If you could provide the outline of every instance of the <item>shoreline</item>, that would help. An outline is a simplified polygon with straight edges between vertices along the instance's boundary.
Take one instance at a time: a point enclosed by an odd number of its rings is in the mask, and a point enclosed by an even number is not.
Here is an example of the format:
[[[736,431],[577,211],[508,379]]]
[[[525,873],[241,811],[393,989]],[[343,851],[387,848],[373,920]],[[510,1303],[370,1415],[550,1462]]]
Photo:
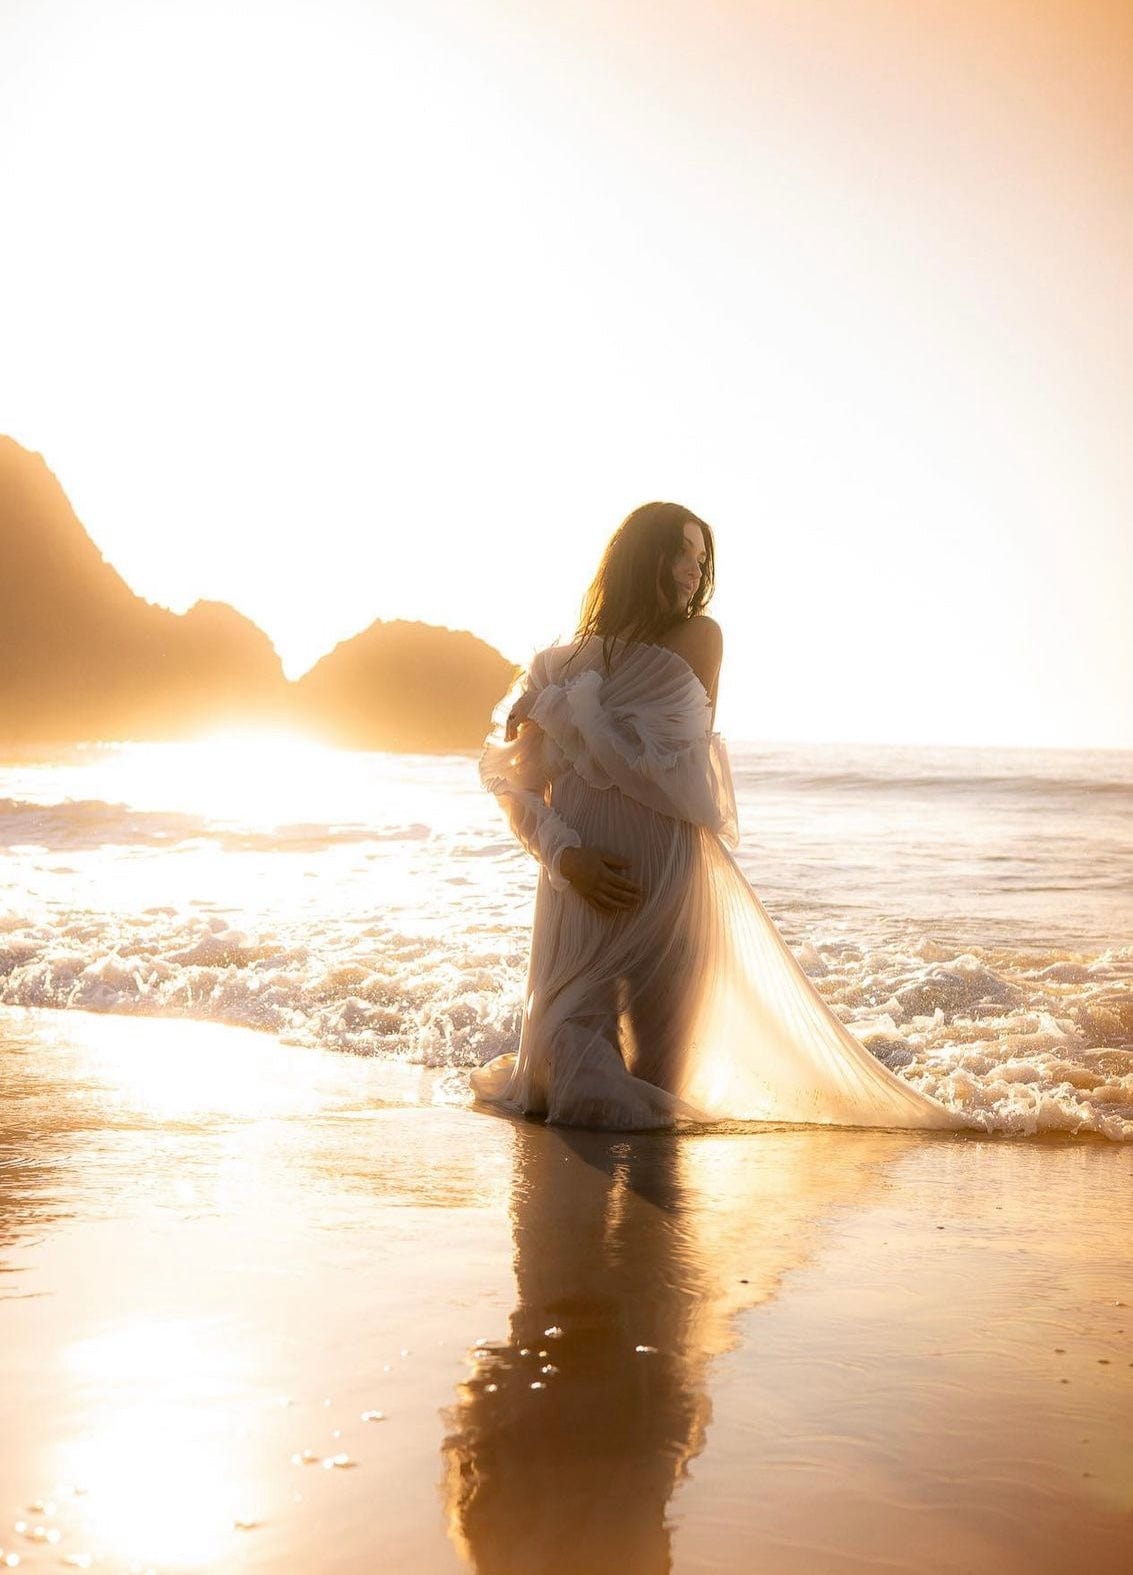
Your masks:
[[[2,1194],[0,1201],[0,1546],[31,1570],[90,1557],[93,1570],[261,1570],[718,1571],[768,1566],[785,1575],[869,1569],[1055,1575],[1074,1564],[1117,1575],[1133,1556],[1133,1280],[1128,1267],[1133,1151],[1113,1141],[805,1128],[681,1135],[572,1133],[460,1107],[437,1075],[283,1043],[264,1033],[209,1023],[7,1008],[0,1011]]]

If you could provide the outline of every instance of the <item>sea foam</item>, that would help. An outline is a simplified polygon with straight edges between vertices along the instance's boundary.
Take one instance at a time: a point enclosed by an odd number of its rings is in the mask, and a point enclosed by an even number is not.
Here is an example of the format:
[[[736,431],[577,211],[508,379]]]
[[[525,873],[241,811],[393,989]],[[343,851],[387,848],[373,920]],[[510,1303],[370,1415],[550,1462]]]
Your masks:
[[[287,817],[271,817],[268,782],[260,800],[243,781],[240,814],[192,813],[156,787],[150,749],[132,745],[111,797],[93,798],[81,766],[0,767],[0,843],[6,850],[0,941],[0,1004],[209,1019],[248,1026],[300,1043],[459,1071],[516,1045],[536,873],[476,786],[473,760],[343,756],[331,788],[315,776],[307,798],[292,790]],[[913,793],[909,752],[871,779],[859,758],[815,764],[815,750],[734,751],[743,838],[738,860],[825,1002],[882,1062],[989,1133],[1081,1132],[1119,1139],[1133,1137],[1133,945],[1115,921],[1132,910],[1120,875],[1129,868],[1112,811],[1129,784],[1082,798],[1068,827],[1067,796],[1082,779],[1082,761],[1045,784],[1032,760],[1009,817],[1002,812],[1008,774],[998,759],[992,796],[981,798],[978,779],[936,760]],[[107,751],[95,758],[105,788]],[[333,797],[334,820],[316,817]]]

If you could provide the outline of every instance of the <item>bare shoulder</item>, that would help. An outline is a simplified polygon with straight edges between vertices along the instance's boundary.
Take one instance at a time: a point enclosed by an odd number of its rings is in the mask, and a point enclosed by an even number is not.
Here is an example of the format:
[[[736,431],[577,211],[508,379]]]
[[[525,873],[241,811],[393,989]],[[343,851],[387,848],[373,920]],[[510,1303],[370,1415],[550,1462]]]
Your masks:
[[[718,656],[723,652],[723,637],[721,627],[715,619],[703,613],[686,620],[679,625],[675,633],[683,653],[686,649]]]
[[[700,614],[678,625],[667,635],[664,644],[682,657],[692,668],[706,690],[711,693],[718,677],[723,653],[723,635],[719,624],[712,618],[704,614]]]

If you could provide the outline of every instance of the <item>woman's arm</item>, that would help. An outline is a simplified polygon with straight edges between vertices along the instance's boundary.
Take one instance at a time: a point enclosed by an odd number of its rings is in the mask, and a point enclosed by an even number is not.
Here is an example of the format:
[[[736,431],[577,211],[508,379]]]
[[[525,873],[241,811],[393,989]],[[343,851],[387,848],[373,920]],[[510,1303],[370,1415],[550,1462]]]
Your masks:
[[[700,614],[679,625],[670,635],[666,643],[689,664],[707,693],[711,704],[711,720],[710,727],[714,725],[719,676],[722,661],[723,645],[722,632],[718,623],[708,615]]]
[[[543,865],[553,888],[562,891],[569,885],[593,907],[608,913],[635,906],[641,900],[641,887],[626,874],[630,862],[609,850],[582,846],[579,834],[566,824],[545,799],[549,782],[544,763],[544,736],[537,723],[524,719],[513,724],[514,707],[508,718],[507,733],[515,735],[505,740],[513,746],[506,754],[505,774],[492,777],[487,751],[480,771],[485,784],[496,796],[518,841]],[[496,751],[495,769],[500,767],[500,751]]]
[[[515,737],[506,739],[504,745],[490,743],[483,753],[480,770],[482,783],[497,799],[517,840],[543,865],[553,886],[560,891],[569,884],[559,867],[563,851],[581,846],[581,838],[554,810],[546,800],[549,778],[545,762],[543,734],[536,724],[526,720],[519,725]]]

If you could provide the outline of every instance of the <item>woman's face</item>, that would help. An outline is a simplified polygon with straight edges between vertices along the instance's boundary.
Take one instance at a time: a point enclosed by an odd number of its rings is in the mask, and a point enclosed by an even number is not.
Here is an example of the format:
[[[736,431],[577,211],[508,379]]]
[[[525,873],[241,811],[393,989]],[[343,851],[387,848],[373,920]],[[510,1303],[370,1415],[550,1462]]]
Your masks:
[[[703,531],[699,525],[686,523],[683,530],[683,542],[672,564],[672,576],[676,591],[676,603],[668,609],[683,614],[699,588],[702,572],[706,562],[706,551]],[[661,587],[661,570],[659,566],[658,575],[658,593],[663,605],[667,605]]]

